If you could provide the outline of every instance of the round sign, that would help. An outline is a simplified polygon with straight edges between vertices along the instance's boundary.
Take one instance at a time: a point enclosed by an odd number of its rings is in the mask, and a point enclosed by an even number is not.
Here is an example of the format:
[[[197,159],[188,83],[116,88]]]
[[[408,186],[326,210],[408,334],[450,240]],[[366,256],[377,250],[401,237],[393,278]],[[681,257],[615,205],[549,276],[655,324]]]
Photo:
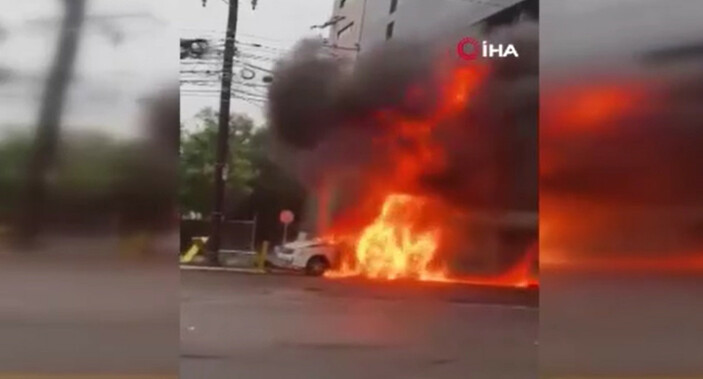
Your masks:
[[[292,211],[288,210],[283,210],[280,214],[279,218],[281,223],[285,224],[289,224],[294,221],[294,214]]]

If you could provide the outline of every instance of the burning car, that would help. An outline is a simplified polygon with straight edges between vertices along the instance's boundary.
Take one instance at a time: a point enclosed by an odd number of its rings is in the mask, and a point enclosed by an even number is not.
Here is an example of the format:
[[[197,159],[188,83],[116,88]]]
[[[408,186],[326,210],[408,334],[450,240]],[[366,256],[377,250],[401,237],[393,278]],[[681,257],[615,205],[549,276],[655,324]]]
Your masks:
[[[268,262],[275,267],[300,271],[304,271],[306,275],[315,276],[321,276],[338,262],[340,254],[339,246],[328,240],[312,239],[314,240],[304,240],[292,242],[277,246],[273,249],[273,254],[268,256]]]
[[[276,255],[286,257],[290,267],[307,268],[311,274],[318,264],[327,278],[362,277],[375,280],[413,280],[519,286],[528,285],[532,255],[526,254],[526,242],[537,239],[536,217],[531,217],[527,228],[503,227],[473,219],[486,212],[501,220],[506,213],[538,214],[538,164],[537,143],[538,65],[536,25],[526,24],[509,32],[521,54],[519,58],[511,61],[481,59],[468,62],[454,58],[443,39],[420,42],[398,41],[360,56],[351,71],[315,41],[303,41],[288,58],[280,61],[275,69],[277,77],[268,92],[272,129],[276,138],[278,159],[313,195],[307,212],[314,234],[335,240],[341,235],[350,238],[349,249],[332,249],[337,262],[322,259],[328,256],[307,250],[329,251],[325,245],[289,246],[288,257],[280,250]],[[472,258],[480,264],[462,264]],[[303,93],[321,96],[299,96]]]

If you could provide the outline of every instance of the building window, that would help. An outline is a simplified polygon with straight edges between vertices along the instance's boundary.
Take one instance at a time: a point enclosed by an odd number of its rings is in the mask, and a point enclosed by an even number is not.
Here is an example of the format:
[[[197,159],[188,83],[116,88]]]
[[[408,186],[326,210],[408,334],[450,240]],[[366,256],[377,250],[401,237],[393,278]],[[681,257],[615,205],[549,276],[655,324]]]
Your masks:
[[[348,30],[353,26],[354,22],[351,22],[345,26],[338,31],[337,34],[338,39],[344,32]]]
[[[386,30],[386,40],[391,39],[393,35],[394,29],[394,22],[392,22],[388,24]]]
[[[340,4],[339,7],[340,9],[344,7],[346,0],[340,0]]]
[[[398,0],[391,0],[390,7],[390,12],[391,14],[395,12],[397,8],[398,2]]]

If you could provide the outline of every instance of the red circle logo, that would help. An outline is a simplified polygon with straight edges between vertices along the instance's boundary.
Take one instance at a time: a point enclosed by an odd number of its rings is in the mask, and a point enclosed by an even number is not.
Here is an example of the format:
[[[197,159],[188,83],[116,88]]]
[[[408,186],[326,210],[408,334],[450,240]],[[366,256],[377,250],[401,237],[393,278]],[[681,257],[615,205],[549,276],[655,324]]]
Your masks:
[[[478,41],[470,37],[466,37],[461,40],[457,45],[457,53],[462,59],[467,60],[473,60],[477,58],[479,54],[480,49],[480,45]]]

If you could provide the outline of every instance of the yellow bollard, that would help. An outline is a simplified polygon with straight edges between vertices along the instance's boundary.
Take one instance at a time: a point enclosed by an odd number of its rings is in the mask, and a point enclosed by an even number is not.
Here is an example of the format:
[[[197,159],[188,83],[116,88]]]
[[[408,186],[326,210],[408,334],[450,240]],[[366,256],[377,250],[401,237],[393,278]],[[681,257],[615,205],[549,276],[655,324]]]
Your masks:
[[[265,269],[265,265],[268,248],[268,241],[264,241],[261,248],[259,252],[258,262],[257,262],[259,270],[264,271]]]
[[[180,259],[180,263],[189,263],[193,261],[198,254],[204,251],[205,245],[207,243],[208,237],[195,237],[191,239],[193,243],[187,252],[181,255]]]

